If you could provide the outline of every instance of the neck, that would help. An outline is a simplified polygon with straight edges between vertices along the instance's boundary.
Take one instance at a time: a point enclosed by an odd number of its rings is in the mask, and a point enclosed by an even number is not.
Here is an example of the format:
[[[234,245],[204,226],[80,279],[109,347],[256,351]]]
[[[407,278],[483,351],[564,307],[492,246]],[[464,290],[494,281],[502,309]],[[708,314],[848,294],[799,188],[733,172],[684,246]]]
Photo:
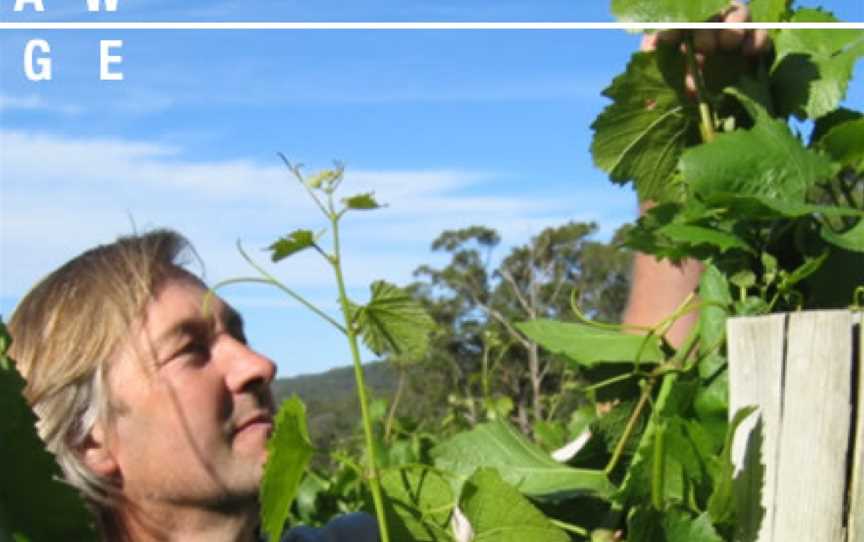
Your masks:
[[[115,514],[120,536],[108,538],[112,540],[118,539],[127,542],[255,542],[258,522],[258,503],[234,503],[223,508],[205,508],[172,504],[147,502],[142,505],[126,505]]]

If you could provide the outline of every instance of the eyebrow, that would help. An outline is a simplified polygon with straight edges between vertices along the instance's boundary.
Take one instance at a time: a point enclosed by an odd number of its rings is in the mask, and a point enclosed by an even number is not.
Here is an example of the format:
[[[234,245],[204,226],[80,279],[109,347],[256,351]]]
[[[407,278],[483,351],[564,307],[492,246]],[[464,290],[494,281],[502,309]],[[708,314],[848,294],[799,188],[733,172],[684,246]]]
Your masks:
[[[222,313],[222,319],[224,320],[226,329],[230,332],[237,331],[242,334],[243,333],[245,324],[242,315],[232,307],[226,304]]]
[[[217,321],[224,321],[224,329],[230,333],[238,332],[242,334],[244,327],[244,321],[241,315],[232,307],[226,304],[222,306],[217,317],[213,312],[206,316],[202,315],[184,318],[159,335],[152,343],[155,351],[160,352],[165,344],[181,336],[204,332],[211,333]]]

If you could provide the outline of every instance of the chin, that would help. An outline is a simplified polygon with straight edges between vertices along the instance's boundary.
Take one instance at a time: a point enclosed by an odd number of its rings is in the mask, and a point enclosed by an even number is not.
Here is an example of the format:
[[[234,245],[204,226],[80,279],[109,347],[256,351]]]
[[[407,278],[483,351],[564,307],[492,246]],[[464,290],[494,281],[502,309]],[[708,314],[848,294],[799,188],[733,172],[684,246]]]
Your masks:
[[[268,453],[267,450],[267,444],[269,437],[269,432],[261,429],[250,429],[236,436],[233,445],[235,453],[248,457],[253,457],[258,459],[262,463],[266,461]]]
[[[235,513],[239,511],[244,511],[251,514],[257,514],[259,507],[259,488],[260,484],[254,485],[250,484],[241,488],[233,488],[216,498],[216,502],[211,503],[212,507],[229,512]]]

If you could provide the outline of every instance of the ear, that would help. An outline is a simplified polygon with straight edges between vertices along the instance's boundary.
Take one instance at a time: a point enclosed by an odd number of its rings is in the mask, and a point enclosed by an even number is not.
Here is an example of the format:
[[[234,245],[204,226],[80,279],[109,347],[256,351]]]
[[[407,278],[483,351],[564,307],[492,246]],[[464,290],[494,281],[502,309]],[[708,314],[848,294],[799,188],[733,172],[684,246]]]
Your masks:
[[[113,454],[108,445],[105,431],[101,422],[97,422],[86,438],[80,449],[81,456],[85,465],[96,474],[103,477],[113,477],[119,473],[119,466],[116,461]]]

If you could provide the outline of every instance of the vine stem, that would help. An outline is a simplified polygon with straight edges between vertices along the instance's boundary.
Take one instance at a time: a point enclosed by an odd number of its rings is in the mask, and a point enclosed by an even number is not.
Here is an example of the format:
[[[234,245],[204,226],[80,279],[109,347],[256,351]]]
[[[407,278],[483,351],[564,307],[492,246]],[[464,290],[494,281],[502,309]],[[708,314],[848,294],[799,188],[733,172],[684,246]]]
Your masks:
[[[571,290],[570,305],[572,311],[579,322],[592,327],[614,331],[619,331],[628,330],[649,332],[654,328],[633,324],[615,324],[595,321],[588,317],[580,308],[577,301],[578,289],[575,288]]]
[[[283,153],[279,152],[277,154],[299,182],[303,186],[307,193],[325,216],[330,216],[330,214],[321,201],[311,188],[306,184],[300,171],[300,165],[294,166]]]
[[[662,511],[663,507],[663,497],[665,486],[665,434],[666,428],[665,424],[662,420],[657,422],[653,452],[652,476],[651,485],[651,498],[652,504],[656,510]]]
[[[856,209],[858,205],[852,192],[841,175],[838,179],[838,183],[840,187],[841,191],[845,198],[849,206]]]
[[[581,392],[588,392],[595,391],[616,383],[636,377],[640,373],[633,371],[612,377],[580,388]]]
[[[623,433],[617,444],[612,456],[604,471],[607,475],[614,470],[623,453],[624,448],[637,423],[639,417],[642,411],[648,402],[653,388],[654,381],[651,378],[645,386],[641,396],[626,425]]]
[[[340,330],[343,334],[347,334],[347,330],[340,324],[322,310],[296,292],[286,286],[277,279],[256,262],[247,254],[238,239],[237,244],[238,250],[243,258],[264,277],[264,279],[256,278],[247,280],[250,282],[263,282],[271,284],[278,288],[335,327]],[[231,279],[218,283],[212,290],[233,282],[242,282],[247,279]]]
[[[404,391],[406,376],[405,367],[398,364],[399,378],[396,392],[390,406],[384,430],[384,441],[388,446],[395,421],[396,413]]]
[[[699,338],[700,332],[698,325],[694,327],[688,335],[688,337],[672,358],[671,360],[673,367],[680,368],[687,366],[687,360],[691,358],[700,344]]]
[[[357,341],[357,334],[352,323],[353,319],[341,267],[341,261],[339,227],[339,216],[332,212],[328,214],[331,221],[334,249],[333,257],[330,261],[335,273],[339,294],[339,298],[345,322],[345,327],[353,361],[355,377],[363,424],[367,456],[366,460],[367,476],[374,504],[381,542],[389,542],[390,540],[384,509],[384,505],[376,459],[376,450],[372,430],[372,424],[366,392],[365,379]]]
[[[563,530],[568,531],[583,537],[587,538],[589,534],[588,530],[584,528],[552,518],[549,518],[551,523],[556,526]]]
[[[713,141],[715,137],[715,133],[713,117],[710,106],[707,100],[702,74],[695,57],[694,40],[692,31],[687,33],[684,43],[685,45],[685,52],[688,69],[694,79],[700,116],[700,132],[705,143],[709,143]]]
[[[860,286],[855,289],[853,293],[852,308],[855,310],[860,310],[864,309],[864,286]]]

